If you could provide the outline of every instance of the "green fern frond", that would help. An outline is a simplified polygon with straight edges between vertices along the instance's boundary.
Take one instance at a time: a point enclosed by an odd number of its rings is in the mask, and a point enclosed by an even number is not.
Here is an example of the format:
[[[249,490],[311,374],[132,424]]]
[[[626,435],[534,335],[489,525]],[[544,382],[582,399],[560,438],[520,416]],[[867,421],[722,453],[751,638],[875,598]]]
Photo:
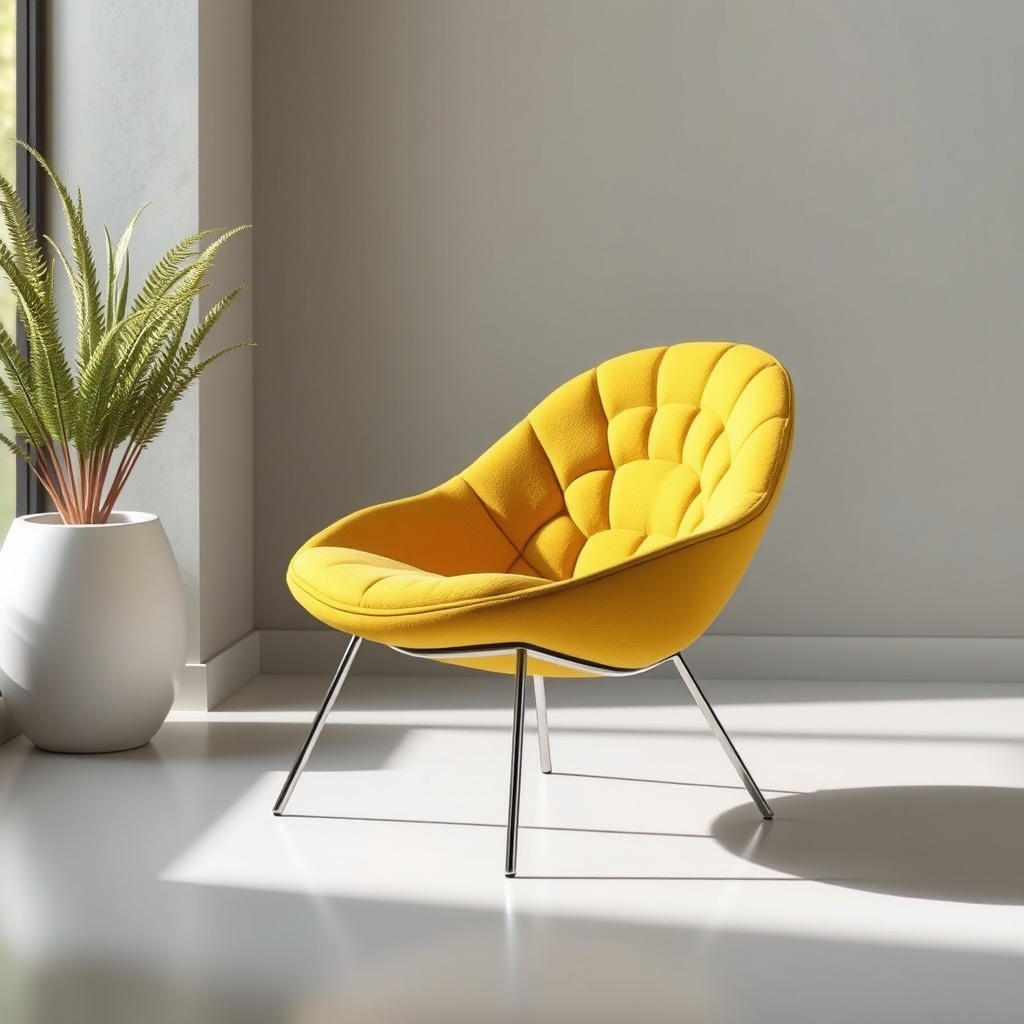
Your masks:
[[[113,304],[115,296],[116,284],[114,269],[114,252],[108,227],[104,226],[105,250],[107,273],[107,291],[105,315],[105,326],[109,328],[113,315]]]
[[[14,424],[23,419],[26,415],[30,415],[30,411],[23,399],[4,384],[0,382],[0,409],[9,423]],[[45,435],[35,431],[28,434],[19,434],[30,444],[36,444],[45,439]]]
[[[77,322],[81,323],[84,316],[84,299],[81,284],[76,273],[67,257],[57,242],[50,235],[43,235],[44,239],[49,245],[56,258],[54,262],[59,261],[64,269],[74,302]],[[51,277],[51,295],[53,282]]]
[[[112,244],[109,231],[104,228],[106,246],[107,268],[106,313],[104,327],[108,331],[115,321],[123,318],[129,282],[129,271],[128,250],[136,224],[148,203],[138,209],[129,222],[115,249]],[[119,284],[123,266],[125,275]]]
[[[116,422],[119,414],[117,403],[119,382],[123,370],[125,337],[133,319],[140,319],[143,314],[133,314],[115,323],[106,331],[86,362],[80,367],[78,383],[78,414],[75,439],[76,448],[88,457],[107,446],[115,446],[127,436],[117,436]]]
[[[133,215],[121,236],[117,246],[114,258],[114,277],[117,278],[128,256],[129,248],[137,222],[145,210],[150,204],[145,202]]]
[[[47,433],[39,411],[35,406],[35,398],[31,386],[31,373],[28,361],[19,350],[5,328],[0,323],[0,388],[7,388],[11,393],[11,408],[5,410],[8,420],[19,434],[37,444],[43,441]]]
[[[18,265],[14,255],[4,242],[0,241],[0,269],[8,278],[14,290],[16,300],[25,318],[26,327],[36,334],[44,333],[53,338],[56,334],[54,329],[55,319],[55,311],[48,292],[37,291]]]
[[[45,427],[67,444],[74,420],[74,382],[55,326],[55,313],[52,302],[32,289],[30,281],[21,273],[10,250],[0,241],[0,268],[12,283],[19,311],[32,345],[32,359],[29,365],[31,385],[36,398],[36,404]]]
[[[170,322],[164,320],[140,333],[131,343],[131,350],[125,352],[120,373],[111,398],[110,428],[112,436],[116,436],[119,442],[131,438],[140,422],[145,419],[164,377],[162,354],[169,348],[179,344],[178,337],[182,334],[189,315],[189,308],[179,308]]]
[[[188,343],[184,342],[184,320],[179,321],[175,329],[167,338],[162,350],[156,358],[152,370],[144,384],[140,399],[143,403],[154,407],[158,405],[166,391],[187,373],[191,362],[213,327],[243,288],[239,286],[215,304],[192,331]]]
[[[41,154],[27,143],[18,143],[32,155],[53,185],[60,199],[71,242],[81,293],[82,311],[79,323],[79,348],[88,351],[98,342],[102,332],[101,320],[102,310],[97,270],[91,244],[84,221],[81,193],[77,193],[77,202],[73,200],[67,187]]]
[[[7,230],[13,255],[20,270],[36,291],[41,291],[46,271],[46,263],[25,209],[20,197],[11,182],[0,174],[0,207]]]
[[[23,448],[5,434],[0,431],[0,442],[7,448],[17,457],[32,465],[32,461],[29,453]]]
[[[175,285],[180,276],[180,269],[190,257],[198,254],[199,250],[194,249],[198,241],[215,233],[213,229],[205,229],[188,236],[167,251],[158,261],[147,276],[135,299],[133,309],[138,309],[160,298]]]

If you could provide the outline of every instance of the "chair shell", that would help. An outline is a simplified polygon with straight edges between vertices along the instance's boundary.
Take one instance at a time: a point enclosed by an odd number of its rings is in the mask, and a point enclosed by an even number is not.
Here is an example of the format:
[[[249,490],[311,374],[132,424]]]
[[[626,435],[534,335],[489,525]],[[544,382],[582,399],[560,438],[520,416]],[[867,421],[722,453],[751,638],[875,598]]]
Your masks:
[[[310,613],[333,628],[393,646],[423,650],[513,644],[554,651],[575,659],[621,669],[638,669],[658,663],[685,648],[711,625],[740,582],[774,509],[788,463],[793,431],[793,395],[789,376],[778,361],[752,346],[723,342],[694,342],[630,353],[608,361],[561,386],[463,472],[428,492],[355,512],[310,538],[292,559],[286,578],[294,596]],[[504,673],[514,669],[512,658],[464,658],[444,659]],[[555,675],[591,674],[582,669],[530,661],[529,670]]]

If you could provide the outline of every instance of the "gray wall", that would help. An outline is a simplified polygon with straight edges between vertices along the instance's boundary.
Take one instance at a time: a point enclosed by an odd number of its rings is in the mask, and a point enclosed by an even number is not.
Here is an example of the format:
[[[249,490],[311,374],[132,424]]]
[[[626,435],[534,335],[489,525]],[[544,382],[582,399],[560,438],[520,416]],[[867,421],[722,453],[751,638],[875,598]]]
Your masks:
[[[251,222],[251,4],[243,0],[49,0],[47,14],[49,45],[48,129],[45,150],[66,182],[82,189],[90,229],[98,240],[106,223],[115,239],[139,204],[153,202],[138,224],[131,259],[136,283],[167,248],[197,228]],[[189,614],[189,662],[203,662],[253,629],[251,353],[232,354],[183,398],[162,436],[142,458],[118,505],[158,513],[171,539],[187,591]],[[239,238],[225,255],[218,279],[221,289],[252,279],[251,241]],[[246,299],[230,310],[210,340],[211,348],[251,338],[251,307]],[[66,330],[74,323],[71,314],[63,319]]]
[[[1021,636],[1024,613],[1020,381],[1024,376],[1024,119],[1023,4],[945,0],[673,0],[358,0],[254,0],[255,308],[261,343],[255,360],[256,622],[263,629],[313,626],[282,585],[287,557],[311,532],[351,509],[430,486],[461,468],[554,385],[613,353],[687,338],[726,337],[749,341],[779,355],[795,376],[799,409],[797,444],[786,494],[754,566],[715,631],[738,634]]]

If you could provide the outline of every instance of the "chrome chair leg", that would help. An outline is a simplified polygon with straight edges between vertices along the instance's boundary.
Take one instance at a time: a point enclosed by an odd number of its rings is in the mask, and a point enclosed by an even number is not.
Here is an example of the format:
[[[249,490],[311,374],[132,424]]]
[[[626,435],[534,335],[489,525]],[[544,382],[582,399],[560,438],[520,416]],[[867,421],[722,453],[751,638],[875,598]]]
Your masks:
[[[672,660],[695,702],[739,775],[747,791],[765,820],[771,820],[775,814],[761,792],[710,704],[700,688],[681,655],[677,653]]]
[[[283,814],[303,770],[326,722],[327,717],[333,706],[350,669],[361,643],[361,638],[353,635],[346,649],[319,711],[292,767],[273,809],[273,813],[278,817]]]
[[[539,675],[533,676],[539,747],[541,772],[549,775],[552,771],[547,714],[544,677]]]
[[[524,732],[525,682],[527,659],[526,651],[520,647],[516,652],[515,698],[514,703],[509,806],[506,845],[505,875],[510,878],[515,877],[516,872],[523,736]]]

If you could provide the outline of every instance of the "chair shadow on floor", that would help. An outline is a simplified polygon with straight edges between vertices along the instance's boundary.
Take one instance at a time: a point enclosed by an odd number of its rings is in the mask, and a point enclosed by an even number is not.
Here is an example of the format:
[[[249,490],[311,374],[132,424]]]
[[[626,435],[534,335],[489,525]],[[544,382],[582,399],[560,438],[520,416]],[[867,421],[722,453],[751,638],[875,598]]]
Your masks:
[[[748,806],[738,806],[722,814],[713,824],[712,835],[729,851],[753,863],[798,877],[813,878],[853,889],[934,900],[984,904],[1024,905],[1024,789],[972,786],[905,786],[828,790],[771,798],[776,819],[767,823],[753,816]]]

